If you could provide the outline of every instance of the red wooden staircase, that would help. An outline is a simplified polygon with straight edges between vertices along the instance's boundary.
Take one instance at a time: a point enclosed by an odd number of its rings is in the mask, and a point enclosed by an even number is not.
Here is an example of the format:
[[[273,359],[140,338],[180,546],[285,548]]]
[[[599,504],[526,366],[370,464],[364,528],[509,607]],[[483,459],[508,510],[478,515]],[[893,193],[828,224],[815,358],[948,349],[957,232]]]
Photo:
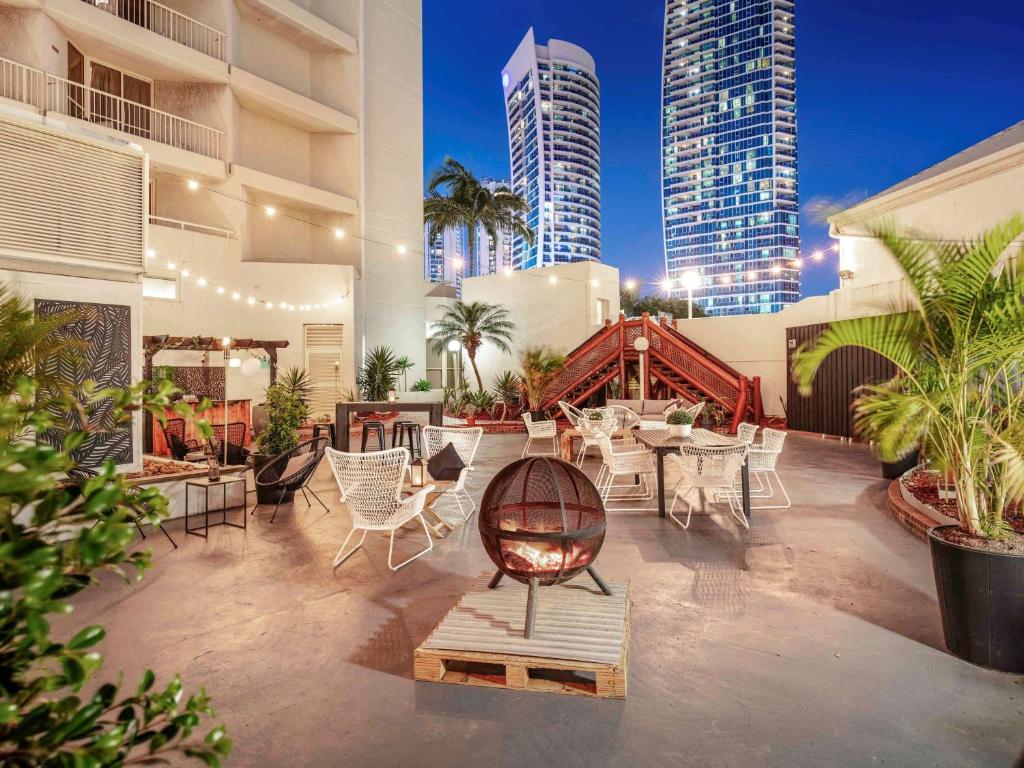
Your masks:
[[[633,343],[641,337],[648,341],[644,366],[655,386],[660,385],[674,395],[693,402],[704,401],[717,404],[729,415],[732,431],[744,420],[760,423],[763,416],[759,377],[748,378],[687,338],[663,321],[657,322],[645,314],[639,318],[627,319],[622,315],[616,323],[607,321],[605,326],[568,355],[563,369],[547,391],[543,405],[544,409],[554,409],[560,400],[579,406],[616,379],[624,393],[630,376],[639,370],[640,354]],[[640,381],[645,399],[651,397],[652,381]]]

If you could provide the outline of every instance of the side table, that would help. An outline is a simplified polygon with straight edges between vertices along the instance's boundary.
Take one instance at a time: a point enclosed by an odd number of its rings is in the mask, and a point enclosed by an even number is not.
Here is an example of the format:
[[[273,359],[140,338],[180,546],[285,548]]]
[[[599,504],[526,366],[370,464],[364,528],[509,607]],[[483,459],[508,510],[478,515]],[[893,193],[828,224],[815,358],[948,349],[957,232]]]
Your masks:
[[[246,529],[246,504],[247,484],[245,474],[241,476],[224,476],[217,480],[211,480],[204,478],[186,481],[185,496],[185,531],[187,535],[193,535],[208,539],[208,530],[211,525],[209,520],[210,512],[210,489],[220,487],[222,492],[222,507],[216,511],[222,511],[222,520],[212,525],[225,525],[242,529]],[[242,508],[242,524],[232,523],[227,520],[227,494],[228,486],[237,483],[242,483],[242,500],[240,504],[230,507],[230,509]],[[195,512],[190,512],[191,492],[194,487],[197,493],[202,489],[205,503],[202,510]],[[194,516],[204,514],[204,523],[201,533],[199,525],[192,529],[189,525],[189,517],[190,513]]]

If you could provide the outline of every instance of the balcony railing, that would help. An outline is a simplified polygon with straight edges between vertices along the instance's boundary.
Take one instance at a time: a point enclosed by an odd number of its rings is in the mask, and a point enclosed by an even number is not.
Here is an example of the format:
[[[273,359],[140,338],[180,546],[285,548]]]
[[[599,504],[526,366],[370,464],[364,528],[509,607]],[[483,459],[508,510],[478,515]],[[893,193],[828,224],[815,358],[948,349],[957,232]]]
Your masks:
[[[16,62],[0,57],[0,96],[32,105],[40,110],[55,112],[216,159],[222,159],[223,131],[68,80]]]
[[[83,0],[83,2],[178,43],[222,61],[227,61],[227,34],[152,0]]]

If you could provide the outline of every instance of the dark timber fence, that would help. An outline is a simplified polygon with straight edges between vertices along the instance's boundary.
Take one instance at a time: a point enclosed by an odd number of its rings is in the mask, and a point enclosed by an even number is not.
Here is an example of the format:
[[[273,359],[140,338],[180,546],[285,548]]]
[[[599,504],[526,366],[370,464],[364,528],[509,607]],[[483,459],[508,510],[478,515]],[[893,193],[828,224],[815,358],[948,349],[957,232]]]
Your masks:
[[[876,353],[858,347],[848,347],[837,350],[827,357],[820,369],[810,396],[804,397],[799,392],[792,375],[794,353],[802,345],[816,340],[827,327],[827,323],[787,328],[787,367],[789,379],[787,389],[787,424],[790,429],[844,437],[853,437],[852,404],[856,396],[856,389],[864,384],[881,382],[892,378],[897,371],[892,363]]]

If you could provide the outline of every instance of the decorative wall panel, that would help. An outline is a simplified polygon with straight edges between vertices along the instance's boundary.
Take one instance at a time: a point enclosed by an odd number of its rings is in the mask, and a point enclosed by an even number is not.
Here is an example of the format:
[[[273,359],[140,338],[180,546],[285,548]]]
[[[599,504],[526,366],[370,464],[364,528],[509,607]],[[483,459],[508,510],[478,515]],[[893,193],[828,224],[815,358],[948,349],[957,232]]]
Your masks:
[[[225,396],[225,371],[223,366],[174,366],[173,371],[173,384],[186,395],[193,395],[199,398],[205,397],[215,401],[222,401]]]
[[[66,312],[74,312],[77,319],[55,331],[59,336],[83,342],[83,348],[75,360],[65,361],[52,359],[41,362],[41,372],[79,385],[91,379],[101,388],[128,388],[131,378],[131,311],[130,306],[36,299],[35,313],[42,318]],[[91,416],[91,426],[104,428],[91,436],[72,455],[82,467],[98,467],[108,458],[118,464],[130,463],[133,457],[132,424],[112,425],[112,403],[101,402]],[[62,429],[51,429],[42,436],[42,440],[59,446],[63,433]],[[77,417],[69,426],[78,427]]]

